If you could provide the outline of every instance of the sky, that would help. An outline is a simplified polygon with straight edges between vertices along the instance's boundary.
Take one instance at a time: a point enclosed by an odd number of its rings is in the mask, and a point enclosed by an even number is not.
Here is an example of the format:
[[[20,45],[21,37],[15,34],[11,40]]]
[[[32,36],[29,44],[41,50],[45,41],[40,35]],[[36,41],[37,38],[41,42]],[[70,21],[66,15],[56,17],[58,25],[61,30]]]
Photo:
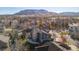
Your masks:
[[[79,12],[79,7],[0,7],[0,13],[1,15],[8,14],[13,14],[22,10],[29,9],[39,9],[37,10],[42,9],[47,10],[51,12],[58,12],[56,13],[65,12]]]

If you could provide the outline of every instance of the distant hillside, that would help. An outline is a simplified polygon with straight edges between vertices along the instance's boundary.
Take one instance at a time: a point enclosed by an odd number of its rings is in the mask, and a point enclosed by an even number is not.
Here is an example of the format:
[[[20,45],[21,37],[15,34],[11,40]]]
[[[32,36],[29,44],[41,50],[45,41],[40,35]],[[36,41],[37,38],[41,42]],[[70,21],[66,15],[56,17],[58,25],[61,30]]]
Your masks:
[[[36,10],[32,9],[34,10],[30,9],[26,9],[28,10],[23,10],[14,14],[19,15],[26,15],[37,14],[44,13],[48,13],[48,11],[46,10]]]
[[[15,15],[38,15],[36,16],[42,15],[40,16],[44,15],[49,16],[47,15],[58,16],[79,16],[79,12],[62,12],[62,13],[50,12],[46,10],[40,9],[41,10],[35,9],[25,9],[27,10],[22,10],[14,14]]]
[[[53,12],[48,12],[47,10],[39,9],[41,10],[33,9],[26,9],[28,10],[23,10],[19,12],[15,13],[15,15],[59,15],[57,13]]]
[[[79,16],[79,12],[62,12],[64,13],[60,13],[60,15],[67,16]]]

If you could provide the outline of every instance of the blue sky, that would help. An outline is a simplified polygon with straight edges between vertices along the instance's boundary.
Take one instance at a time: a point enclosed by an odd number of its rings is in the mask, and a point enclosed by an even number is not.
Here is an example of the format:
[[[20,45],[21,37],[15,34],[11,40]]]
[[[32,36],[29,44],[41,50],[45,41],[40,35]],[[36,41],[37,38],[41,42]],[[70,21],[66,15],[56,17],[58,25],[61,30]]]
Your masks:
[[[13,14],[22,10],[29,9],[43,9],[47,10],[51,12],[58,12],[56,13],[65,12],[79,12],[79,7],[0,7],[0,14]]]

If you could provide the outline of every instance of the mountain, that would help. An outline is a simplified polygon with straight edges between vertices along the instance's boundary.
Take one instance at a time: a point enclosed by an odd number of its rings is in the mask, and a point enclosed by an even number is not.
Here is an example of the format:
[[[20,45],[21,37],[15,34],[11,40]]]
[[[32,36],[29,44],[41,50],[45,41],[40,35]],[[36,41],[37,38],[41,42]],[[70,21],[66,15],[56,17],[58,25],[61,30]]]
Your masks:
[[[41,9],[37,10],[39,9],[25,9],[27,10],[22,10],[14,14],[15,15],[35,15],[40,16],[38,15],[43,16],[52,16],[50,15],[55,16],[79,16],[79,12],[62,12],[62,13],[50,12],[46,10]]]
[[[45,10],[40,9],[42,10],[30,9],[26,9],[28,10],[23,10],[14,14],[19,15],[27,15],[36,14],[45,13],[49,13],[47,12],[49,11]]]
[[[60,15],[67,16],[79,16],[79,12],[62,12],[64,13],[60,13]]]
[[[23,10],[16,13],[13,15],[58,15],[58,14],[54,12],[50,12],[46,10],[40,9],[41,10],[33,9],[26,9],[28,10]]]

